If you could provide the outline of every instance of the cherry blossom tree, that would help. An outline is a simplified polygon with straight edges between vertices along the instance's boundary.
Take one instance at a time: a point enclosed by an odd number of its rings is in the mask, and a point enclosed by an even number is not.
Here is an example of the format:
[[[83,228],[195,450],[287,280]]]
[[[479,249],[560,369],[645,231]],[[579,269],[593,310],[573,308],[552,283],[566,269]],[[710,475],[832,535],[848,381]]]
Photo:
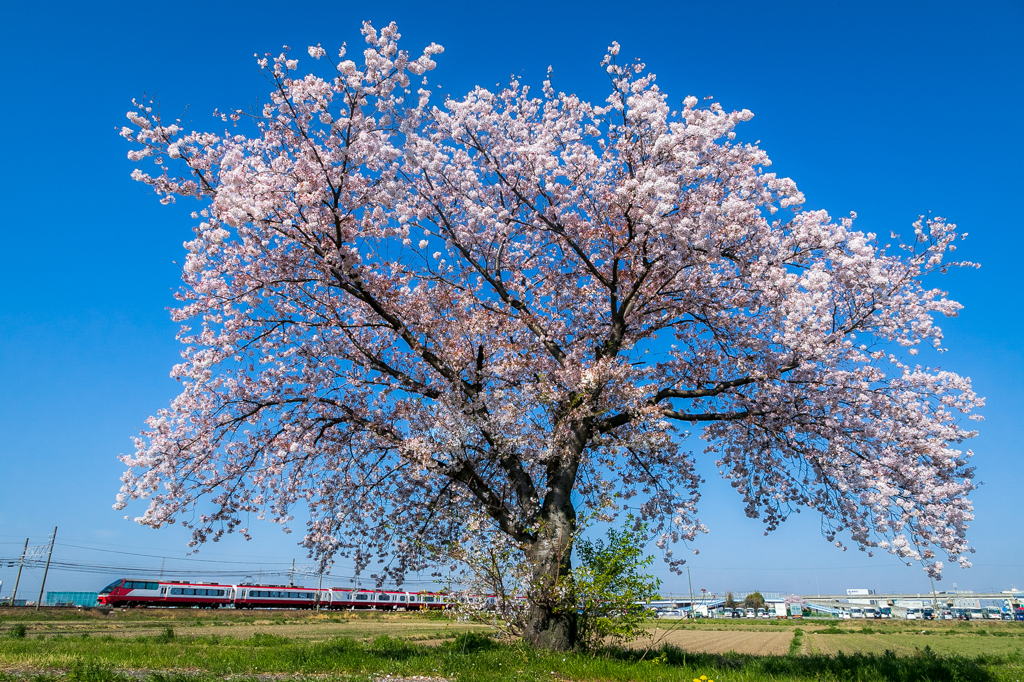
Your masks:
[[[563,648],[574,644],[573,610],[558,602],[582,511],[605,521],[629,507],[674,568],[684,561],[672,552],[706,530],[697,516],[701,466],[715,465],[769,532],[802,506],[820,512],[827,540],[920,562],[937,577],[944,557],[965,566],[973,471],[958,444],[974,435],[962,422],[982,403],[965,377],[915,362],[920,347],[943,351],[936,315],[954,316],[961,307],[924,279],[953,265],[955,226],[937,217],[913,224],[913,239],[888,245],[821,210],[806,210],[795,182],[772,173],[766,152],[736,140],[735,127],[753,115],[687,97],[676,111],[641,63],[620,64],[614,44],[603,61],[611,93],[598,105],[554,89],[549,77],[538,94],[516,81],[496,93],[482,88],[435,106],[425,76],[442,48],[432,44],[416,59],[398,48],[398,30],[363,25],[366,47],[359,62],[310,47],[325,77],[303,73],[288,52],[258,59],[273,88],[269,102],[255,111],[219,114],[227,132],[187,132],[181,120],[168,123],[150,101],[137,102],[121,135],[132,142],[131,160],[156,162],[156,171],[132,173],[167,203],[186,197],[199,201],[174,318],[182,323],[183,361],[173,369],[182,393],[151,419],[129,457],[117,508],[144,497],[149,508],[136,520],[156,528],[179,520],[192,528],[196,544],[240,531],[248,513],[287,525],[297,504],[310,516],[303,543],[322,562],[345,556],[379,580],[400,582],[406,572],[435,566],[440,545],[498,537],[517,546],[533,578],[526,638],[540,647]]]

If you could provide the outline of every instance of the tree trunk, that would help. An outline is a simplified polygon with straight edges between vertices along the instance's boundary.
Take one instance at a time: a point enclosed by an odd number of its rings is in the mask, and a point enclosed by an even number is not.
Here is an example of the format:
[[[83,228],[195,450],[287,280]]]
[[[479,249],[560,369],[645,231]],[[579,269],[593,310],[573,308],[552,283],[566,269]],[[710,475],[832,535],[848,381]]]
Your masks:
[[[572,649],[577,643],[577,614],[575,605],[565,598],[565,589],[571,569],[571,551],[575,528],[576,514],[570,502],[548,512],[537,539],[527,550],[526,555],[533,568],[533,583],[527,625],[523,635],[525,641],[538,648],[560,651]]]

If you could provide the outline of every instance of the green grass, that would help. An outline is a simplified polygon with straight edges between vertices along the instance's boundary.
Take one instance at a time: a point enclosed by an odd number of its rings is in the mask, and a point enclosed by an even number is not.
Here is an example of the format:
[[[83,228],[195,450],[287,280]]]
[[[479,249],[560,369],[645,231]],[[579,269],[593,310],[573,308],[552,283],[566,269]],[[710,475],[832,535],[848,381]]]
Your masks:
[[[800,654],[802,649],[804,634],[803,630],[799,628],[794,628],[793,637],[790,643],[788,655],[791,656],[796,656]]]
[[[653,652],[610,649],[596,654],[535,651],[521,644],[503,644],[471,632],[441,646],[429,647],[382,635],[367,643],[344,637],[321,643],[297,642],[278,635],[258,634],[245,640],[207,636],[184,637],[170,633],[155,637],[111,638],[52,637],[42,641],[9,637],[0,642],[0,669],[30,671],[22,674],[0,672],[0,682],[29,678],[33,682],[132,682],[122,671],[147,671],[149,682],[200,682],[229,676],[234,680],[254,679],[258,675],[281,673],[298,679],[312,675],[327,675],[362,681],[388,674],[399,676],[439,676],[466,682],[544,682],[572,680],[610,682],[684,682],[704,675],[718,682],[749,682],[768,680],[782,682],[895,680],[901,682],[990,682],[1016,680],[1024,668],[1021,656],[941,656],[926,648],[909,658],[891,654],[753,656],[696,654],[669,647]],[[794,640],[804,635],[795,631]]]

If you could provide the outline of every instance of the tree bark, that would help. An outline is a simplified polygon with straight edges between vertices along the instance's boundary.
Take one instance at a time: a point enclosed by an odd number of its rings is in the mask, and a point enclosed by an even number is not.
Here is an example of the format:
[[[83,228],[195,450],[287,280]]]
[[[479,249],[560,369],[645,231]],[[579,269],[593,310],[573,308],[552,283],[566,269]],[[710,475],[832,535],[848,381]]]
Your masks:
[[[576,608],[566,596],[565,586],[571,572],[571,549],[575,531],[576,514],[567,494],[563,503],[552,509],[548,509],[536,541],[526,549],[526,557],[533,567],[533,579],[527,625],[523,635],[525,641],[537,648],[561,651],[570,650],[576,646],[578,633]]]

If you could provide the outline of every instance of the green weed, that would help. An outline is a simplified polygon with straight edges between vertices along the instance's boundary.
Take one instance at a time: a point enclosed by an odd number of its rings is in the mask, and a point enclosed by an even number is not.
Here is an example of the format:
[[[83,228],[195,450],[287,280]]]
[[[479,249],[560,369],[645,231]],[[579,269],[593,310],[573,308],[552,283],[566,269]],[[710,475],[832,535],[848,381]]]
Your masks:
[[[793,637],[790,643],[788,654],[790,656],[795,656],[799,655],[802,649],[804,635],[804,631],[799,628],[794,628]]]

